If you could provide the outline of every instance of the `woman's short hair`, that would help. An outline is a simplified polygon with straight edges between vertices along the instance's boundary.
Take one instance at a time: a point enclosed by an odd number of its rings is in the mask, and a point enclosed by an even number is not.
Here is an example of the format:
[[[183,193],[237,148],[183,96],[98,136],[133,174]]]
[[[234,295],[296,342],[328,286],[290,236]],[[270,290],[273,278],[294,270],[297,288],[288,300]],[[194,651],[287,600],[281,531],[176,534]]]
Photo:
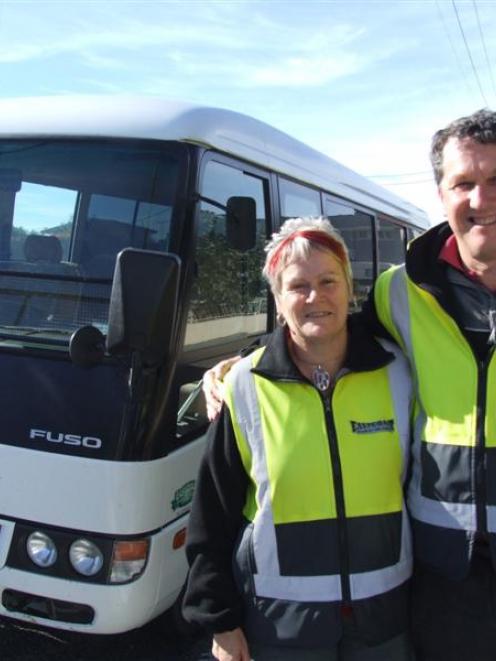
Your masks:
[[[285,221],[278,232],[272,234],[271,240],[265,246],[266,257],[263,274],[270,286],[273,293],[279,293],[281,281],[280,276],[285,267],[295,260],[308,259],[311,250],[329,251],[340,262],[345,275],[350,295],[352,297],[353,287],[353,279],[348,250],[343,239],[326,218],[320,217],[305,217],[301,218],[292,218]]]

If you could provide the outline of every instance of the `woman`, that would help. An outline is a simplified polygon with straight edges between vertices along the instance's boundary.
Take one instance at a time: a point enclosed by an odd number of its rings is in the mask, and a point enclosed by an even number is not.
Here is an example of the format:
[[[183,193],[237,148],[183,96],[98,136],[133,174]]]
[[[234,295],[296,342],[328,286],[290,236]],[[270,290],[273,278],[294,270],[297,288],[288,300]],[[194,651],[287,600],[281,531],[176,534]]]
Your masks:
[[[348,324],[348,308],[352,293],[352,277],[347,250],[342,240],[326,219],[290,219],[270,241],[263,272],[274,294],[280,326],[271,336],[267,344],[239,362],[229,374],[225,389],[225,403],[218,421],[210,428],[207,448],[198,478],[189,527],[187,552],[191,570],[184,603],[184,616],[213,634],[212,656],[220,661],[318,660],[363,661],[412,659],[407,637],[407,592],[412,563],[410,533],[403,500],[402,483],[408,461],[410,384],[406,364],[394,345],[383,346],[359,328]]]

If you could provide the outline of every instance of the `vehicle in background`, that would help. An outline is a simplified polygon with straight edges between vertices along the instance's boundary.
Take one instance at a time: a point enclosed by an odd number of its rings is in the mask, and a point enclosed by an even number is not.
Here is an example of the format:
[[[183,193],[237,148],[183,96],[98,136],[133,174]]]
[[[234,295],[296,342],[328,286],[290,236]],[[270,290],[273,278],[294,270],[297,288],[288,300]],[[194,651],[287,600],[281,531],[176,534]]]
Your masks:
[[[184,549],[186,525],[207,423],[200,382],[205,369],[274,327],[274,307],[261,276],[264,242],[286,217],[324,214],[344,234],[354,265],[358,298],[365,297],[381,265],[402,262],[407,241],[428,227],[426,214],[371,182],[274,128],[238,113],[152,99],[93,97],[55,97],[0,100],[0,500],[0,615],[80,632],[115,633],[141,626],[173,605],[181,590],[187,570]]]

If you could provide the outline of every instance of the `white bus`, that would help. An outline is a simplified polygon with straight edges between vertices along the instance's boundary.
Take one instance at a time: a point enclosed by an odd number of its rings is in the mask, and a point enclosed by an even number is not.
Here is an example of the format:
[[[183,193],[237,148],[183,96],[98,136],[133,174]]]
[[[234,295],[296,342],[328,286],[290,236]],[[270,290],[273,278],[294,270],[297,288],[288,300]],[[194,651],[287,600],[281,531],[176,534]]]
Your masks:
[[[173,606],[186,577],[184,542],[189,509],[207,424],[199,383],[205,368],[274,327],[274,308],[260,274],[264,242],[285,217],[324,214],[341,230],[350,248],[359,298],[365,296],[380,268],[403,260],[407,240],[429,226],[425,213],[327,157],[266,124],[234,112],[149,99],[94,97],[6,98],[0,106],[0,614],[20,620],[81,632],[114,633],[136,628]]]

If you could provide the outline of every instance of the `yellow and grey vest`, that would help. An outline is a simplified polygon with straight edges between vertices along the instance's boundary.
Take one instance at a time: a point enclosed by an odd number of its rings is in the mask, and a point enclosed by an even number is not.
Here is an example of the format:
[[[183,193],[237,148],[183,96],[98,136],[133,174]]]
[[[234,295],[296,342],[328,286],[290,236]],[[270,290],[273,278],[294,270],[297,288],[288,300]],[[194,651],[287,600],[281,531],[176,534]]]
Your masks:
[[[387,639],[388,631],[381,632],[381,614],[388,608],[387,597],[408,580],[412,570],[410,529],[403,499],[403,481],[408,465],[410,437],[410,380],[406,362],[396,347],[387,342],[387,349],[396,354],[396,359],[384,367],[369,371],[343,373],[337,381],[327,407],[317,389],[305,381],[270,379],[256,372],[263,348],[238,363],[227,382],[226,396],[238,447],[250,484],[243,515],[250,523],[236,554],[238,569],[244,575],[239,579],[257,616],[256,630],[263,628],[261,612],[270,619],[275,613],[277,621],[271,623],[279,643],[295,635],[301,644],[305,634],[293,631],[311,621],[313,641],[319,612],[332,607],[337,622],[342,603],[365,609],[371,628],[376,630],[378,638]],[[379,595],[382,603],[377,611],[365,607]],[[328,629],[333,627],[328,611],[320,626]],[[335,626],[335,632],[326,632],[328,643],[340,633]],[[303,604],[305,612],[302,616],[295,604]]]
[[[458,326],[432,295],[411,281],[403,266],[393,268],[380,276],[375,286],[375,308],[380,321],[397,341],[409,358],[417,391],[418,409],[414,432],[414,458],[408,494],[408,503],[415,527],[416,554],[418,559],[447,575],[462,576],[468,572],[472,544],[476,531],[496,533],[496,379],[496,365],[493,358],[486,366],[480,365]]]

